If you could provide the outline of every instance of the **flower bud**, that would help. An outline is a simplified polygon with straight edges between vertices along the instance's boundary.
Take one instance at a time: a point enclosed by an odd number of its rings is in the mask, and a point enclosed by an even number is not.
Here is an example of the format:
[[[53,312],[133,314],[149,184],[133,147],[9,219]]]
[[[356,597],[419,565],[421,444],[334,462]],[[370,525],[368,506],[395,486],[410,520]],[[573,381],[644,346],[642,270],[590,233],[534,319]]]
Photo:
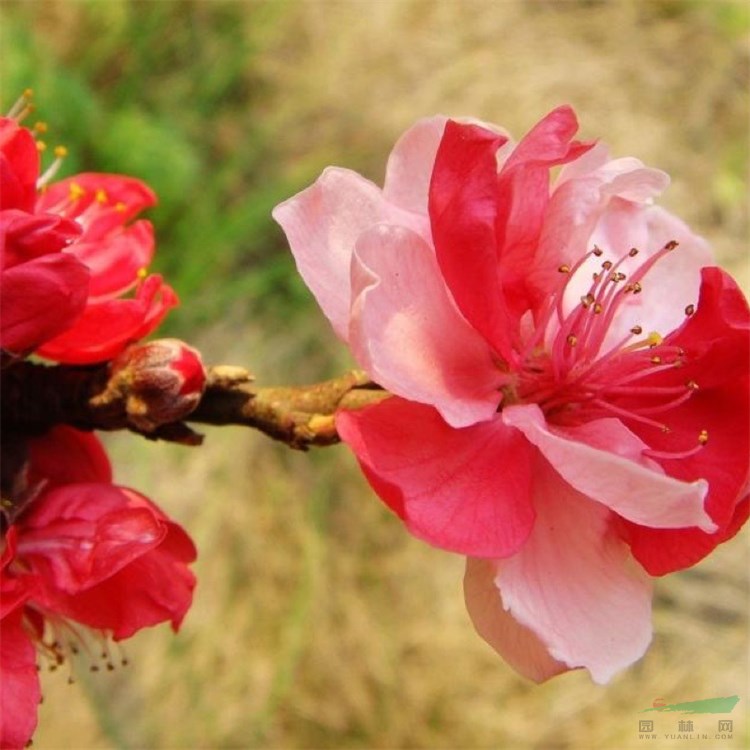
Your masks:
[[[125,404],[129,422],[136,428],[145,432],[152,432],[160,426],[184,419],[198,404],[205,388],[206,376],[199,351],[176,339],[159,339],[148,343],[131,346],[117,357],[112,363],[111,380],[121,392],[127,394]]]

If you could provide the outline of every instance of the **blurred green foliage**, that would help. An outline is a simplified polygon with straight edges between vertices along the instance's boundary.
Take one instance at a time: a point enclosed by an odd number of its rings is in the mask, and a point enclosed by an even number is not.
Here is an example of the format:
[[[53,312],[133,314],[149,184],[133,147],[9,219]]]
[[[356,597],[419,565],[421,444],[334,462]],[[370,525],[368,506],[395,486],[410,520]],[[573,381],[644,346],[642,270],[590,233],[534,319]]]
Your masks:
[[[278,168],[276,129],[264,114],[267,86],[254,72],[254,57],[263,54],[264,31],[286,7],[284,3],[127,2],[122,0],[89,1],[78,3],[3,3],[0,29],[2,100],[6,108],[25,87],[34,88],[38,118],[50,123],[49,142],[66,144],[70,152],[63,174],[86,170],[130,174],[147,181],[159,195],[159,205],[150,216],[157,227],[158,251],[153,269],[165,273],[185,303],[180,315],[171,318],[166,327],[178,332],[215,318],[240,299],[254,311],[283,308],[288,315],[309,303],[280,233],[269,217],[273,206],[297,190],[301,180],[290,181]]]

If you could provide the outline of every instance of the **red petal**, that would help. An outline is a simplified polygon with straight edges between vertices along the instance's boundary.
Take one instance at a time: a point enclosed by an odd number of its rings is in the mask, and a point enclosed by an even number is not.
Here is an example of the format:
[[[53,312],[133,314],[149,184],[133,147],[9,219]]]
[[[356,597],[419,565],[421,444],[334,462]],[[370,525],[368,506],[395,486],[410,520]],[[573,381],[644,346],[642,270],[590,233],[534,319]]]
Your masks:
[[[448,121],[436,157],[429,193],[429,212],[436,254],[444,278],[458,306],[466,318],[506,359],[511,360],[510,333],[511,324],[498,279],[498,245],[495,233],[497,181],[497,168],[495,154],[506,138],[477,126]]]
[[[92,275],[90,294],[91,298],[118,295],[127,291],[135,286],[138,280],[138,274],[150,264],[153,257],[155,245],[153,227],[149,221],[139,221],[125,228],[119,226],[98,240],[91,240],[88,232],[70,247],[70,251],[90,268]]]
[[[737,284],[724,272],[716,268],[703,268],[700,296],[696,313],[677,331],[666,339],[664,343],[683,347],[686,353],[687,366],[653,377],[653,385],[677,385],[693,379],[700,387],[689,400],[665,416],[671,430],[668,435],[632,422],[628,426],[653,448],[660,451],[674,451],[677,445],[688,448],[694,446],[701,430],[708,430],[708,443],[692,457],[676,460],[660,459],[660,463],[672,477],[689,481],[705,477],[709,485],[706,509],[720,529],[712,535],[696,530],[657,530],[623,522],[624,531],[635,556],[652,575],[660,575],[693,565],[737,531],[739,499],[745,494],[750,465],[750,312]]]
[[[93,206],[94,225],[89,227],[90,239],[100,238],[102,233],[110,231],[113,225],[124,225],[144,209],[154,206],[157,202],[155,194],[146,184],[135,178],[115,174],[97,173],[81,173],[50,185],[45,192],[40,195],[37,204],[37,212],[47,211],[60,214],[70,218],[77,218]],[[100,221],[104,221],[101,227],[95,225]],[[71,195],[80,196],[71,200]],[[93,213],[89,212],[87,218]]]
[[[18,125],[16,121],[6,118],[0,118],[0,183],[2,187],[0,194],[0,209],[16,208],[33,213],[36,196],[36,182],[39,172],[39,156],[33,136],[29,130]]]
[[[35,215],[12,209],[0,212],[0,240],[2,244],[2,267],[6,269],[39,256],[59,251],[81,234],[80,228],[76,223],[61,217],[47,214]]]
[[[171,287],[163,283],[160,276],[154,275],[147,278],[139,288],[134,299],[120,299],[95,302],[89,305],[70,330],[46,343],[39,351],[40,355],[59,362],[74,364],[86,364],[112,359],[129,344],[140,339],[156,328],[169,310],[177,304],[177,298]]]
[[[534,450],[518,431],[507,427],[498,418],[459,430],[449,427],[434,408],[393,397],[363,410],[338,413],[336,423],[341,437],[355,453],[366,476],[380,497],[399,515],[414,535],[436,546],[476,557],[506,557],[518,551],[530,533],[535,518],[530,498],[531,473],[530,466]]]
[[[58,425],[43,435],[29,440],[28,445],[30,454],[29,483],[31,487],[40,481],[46,481],[49,487],[84,482],[112,483],[112,472],[110,462],[100,441],[93,433],[83,432],[64,425]]]
[[[32,736],[37,725],[37,708],[41,700],[41,693],[36,665],[36,655],[34,645],[25,632],[21,622],[23,611],[19,609],[0,621],[0,702],[0,745],[4,750],[25,748]]]
[[[19,353],[29,351],[69,328],[81,313],[85,305],[88,292],[89,272],[86,266],[68,254],[57,253],[43,256],[3,271],[0,277],[0,345],[7,350]]]
[[[133,507],[128,494],[116,486],[107,484],[70,484],[50,490],[36,498],[29,514],[23,518],[18,551],[33,571],[42,576],[48,589],[74,594],[100,583],[159,545],[168,532],[167,526],[150,508],[143,506]]]
[[[496,232],[500,278],[507,295],[515,297],[510,303],[515,309],[518,316],[524,311],[526,303],[525,294],[522,294],[530,262],[536,251],[550,196],[550,169],[574,160],[590,149],[594,144],[571,141],[579,126],[573,109],[564,105],[552,111],[535,126],[518,144],[502,168],[497,185],[497,203]]]

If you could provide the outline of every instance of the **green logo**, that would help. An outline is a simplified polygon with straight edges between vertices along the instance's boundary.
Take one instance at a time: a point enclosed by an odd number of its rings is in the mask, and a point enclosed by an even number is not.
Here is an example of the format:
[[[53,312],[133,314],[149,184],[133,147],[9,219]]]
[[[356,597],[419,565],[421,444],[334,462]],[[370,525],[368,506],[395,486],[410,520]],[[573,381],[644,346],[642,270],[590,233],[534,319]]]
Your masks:
[[[667,704],[662,698],[658,698],[653,701],[652,707],[643,710],[641,713],[654,711],[665,712],[676,712],[696,714],[709,714],[730,713],[739,701],[739,696],[735,696],[723,697],[671,704]]]

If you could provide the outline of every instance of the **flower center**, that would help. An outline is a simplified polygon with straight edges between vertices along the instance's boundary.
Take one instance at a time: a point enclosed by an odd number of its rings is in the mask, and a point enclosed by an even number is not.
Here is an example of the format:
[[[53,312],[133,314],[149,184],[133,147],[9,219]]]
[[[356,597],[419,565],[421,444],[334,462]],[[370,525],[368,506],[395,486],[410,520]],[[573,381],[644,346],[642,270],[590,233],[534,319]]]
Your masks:
[[[627,275],[621,270],[625,261],[636,257],[640,252],[634,247],[615,261],[603,259],[587,291],[566,315],[563,306],[563,299],[575,275],[591,257],[601,258],[604,252],[596,246],[584,255],[572,266],[562,265],[558,270],[562,278],[557,290],[551,296],[519,354],[520,366],[509,392],[505,394],[512,402],[537,403],[550,422],[565,425],[578,425],[597,418],[616,417],[647,425],[666,433],[671,431],[663,416],[692,397],[700,387],[693,379],[682,384],[654,385],[651,376],[685,366],[686,354],[682,348],[665,342],[658,332],[645,333],[641,325],[636,322],[620,340],[613,343],[608,338],[615,317],[629,299],[643,292],[643,278],[654,265],[678,247],[677,241],[670,241]],[[692,455],[708,441],[707,431],[702,429],[695,444],[686,450],[663,454],[651,451],[653,457],[679,458]],[[688,317],[695,312],[694,304],[684,308]]]

